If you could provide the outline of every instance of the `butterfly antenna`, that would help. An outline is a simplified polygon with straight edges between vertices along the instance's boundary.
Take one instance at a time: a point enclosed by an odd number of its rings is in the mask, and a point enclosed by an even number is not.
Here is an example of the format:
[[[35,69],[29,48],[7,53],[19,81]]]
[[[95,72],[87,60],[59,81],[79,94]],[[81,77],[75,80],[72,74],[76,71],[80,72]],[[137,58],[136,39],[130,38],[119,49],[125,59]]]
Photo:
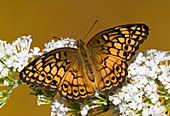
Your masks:
[[[97,19],[92,26],[83,39],[84,40],[87,36],[94,26],[98,21]]]

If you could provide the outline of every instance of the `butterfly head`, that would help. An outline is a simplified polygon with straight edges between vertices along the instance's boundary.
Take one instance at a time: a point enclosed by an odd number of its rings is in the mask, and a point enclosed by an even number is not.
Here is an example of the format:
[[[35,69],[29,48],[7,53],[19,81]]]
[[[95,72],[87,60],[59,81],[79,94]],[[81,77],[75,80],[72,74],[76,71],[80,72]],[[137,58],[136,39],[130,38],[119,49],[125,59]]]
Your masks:
[[[80,39],[78,40],[77,41],[77,47],[80,48],[84,46],[86,44]]]

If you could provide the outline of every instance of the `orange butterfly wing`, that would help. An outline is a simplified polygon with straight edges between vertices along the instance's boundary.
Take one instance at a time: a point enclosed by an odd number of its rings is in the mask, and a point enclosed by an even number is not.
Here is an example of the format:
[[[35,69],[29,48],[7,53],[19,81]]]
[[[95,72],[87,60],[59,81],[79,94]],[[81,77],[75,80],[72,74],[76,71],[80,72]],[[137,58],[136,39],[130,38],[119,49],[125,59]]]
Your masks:
[[[90,52],[92,53],[91,58],[95,66],[98,73],[96,78],[96,82],[98,86],[98,89],[102,92],[106,92],[113,91],[120,87],[121,87],[124,82],[127,75],[127,70],[128,66],[126,61],[129,61],[135,54],[136,50],[138,50],[140,44],[142,44],[147,37],[149,33],[149,29],[147,25],[143,24],[131,24],[129,25],[124,25],[105,30],[95,35],[86,45]]]
[[[78,56],[78,50],[73,48],[60,48],[55,50],[54,50],[43,55],[36,59],[24,68],[21,72],[19,76],[22,81],[28,84],[36,85],[50,89],[54,89],[55,90],[60,94],[60,96],[64,97],[68,100],[74,102],[81,102],[89,98],[94,95],[95,91],[94,90],[94,86],[87,77],[87,76],[81,64],[81,61]]]

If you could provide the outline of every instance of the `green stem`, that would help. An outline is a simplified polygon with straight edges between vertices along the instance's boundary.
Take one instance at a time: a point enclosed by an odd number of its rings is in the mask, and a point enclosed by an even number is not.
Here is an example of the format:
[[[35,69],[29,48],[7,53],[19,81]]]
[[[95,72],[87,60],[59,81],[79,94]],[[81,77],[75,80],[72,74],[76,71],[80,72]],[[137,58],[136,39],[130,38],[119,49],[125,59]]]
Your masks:
[[[106,101],[106,100],[98,95],[99,96],[95,96],[98,98],[104,101]]]

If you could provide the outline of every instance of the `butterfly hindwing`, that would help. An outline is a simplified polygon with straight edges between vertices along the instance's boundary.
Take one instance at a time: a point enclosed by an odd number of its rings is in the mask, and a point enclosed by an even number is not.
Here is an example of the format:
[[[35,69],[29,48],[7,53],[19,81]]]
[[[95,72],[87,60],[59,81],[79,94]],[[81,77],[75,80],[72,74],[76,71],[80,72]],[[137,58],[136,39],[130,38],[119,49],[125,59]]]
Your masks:
[[[89,80],[80,60],[76,60],[76,61],[72,67],[70,68],[66,77],[63,82],[63,84],[59,87],[58,92],[59,90],[60,96],[66,97],[65,98],[68,100],[74,102],[81,102],[85,100],[90,99],[95,93],[95,88],[93,83]]]
[[[111,91],[114,91],[122,86],[125,81],[125,77],[126,77],[128,73],[127,72],[127,66],[128,68],[127,62],[123,61],[112,56],[104,55],[99,55],[95,53],[94,54],[94,59],[93,61],[97,71],[97,75],[96,80],[97,86],[100,92],[104,92],[107,93]]]
[[[125,61],[129,61],[134,55],[136,51],[137,49],[138,51],[139,46],[147,37],[149,33],[149,29],[147,25],[143,24],[131,24],[129,25],[125,25],[112,28],[105,30],[95,35],[87,44],[87,46],[91,51],[101,53],[101,54],[112,55],[116,57]]]

